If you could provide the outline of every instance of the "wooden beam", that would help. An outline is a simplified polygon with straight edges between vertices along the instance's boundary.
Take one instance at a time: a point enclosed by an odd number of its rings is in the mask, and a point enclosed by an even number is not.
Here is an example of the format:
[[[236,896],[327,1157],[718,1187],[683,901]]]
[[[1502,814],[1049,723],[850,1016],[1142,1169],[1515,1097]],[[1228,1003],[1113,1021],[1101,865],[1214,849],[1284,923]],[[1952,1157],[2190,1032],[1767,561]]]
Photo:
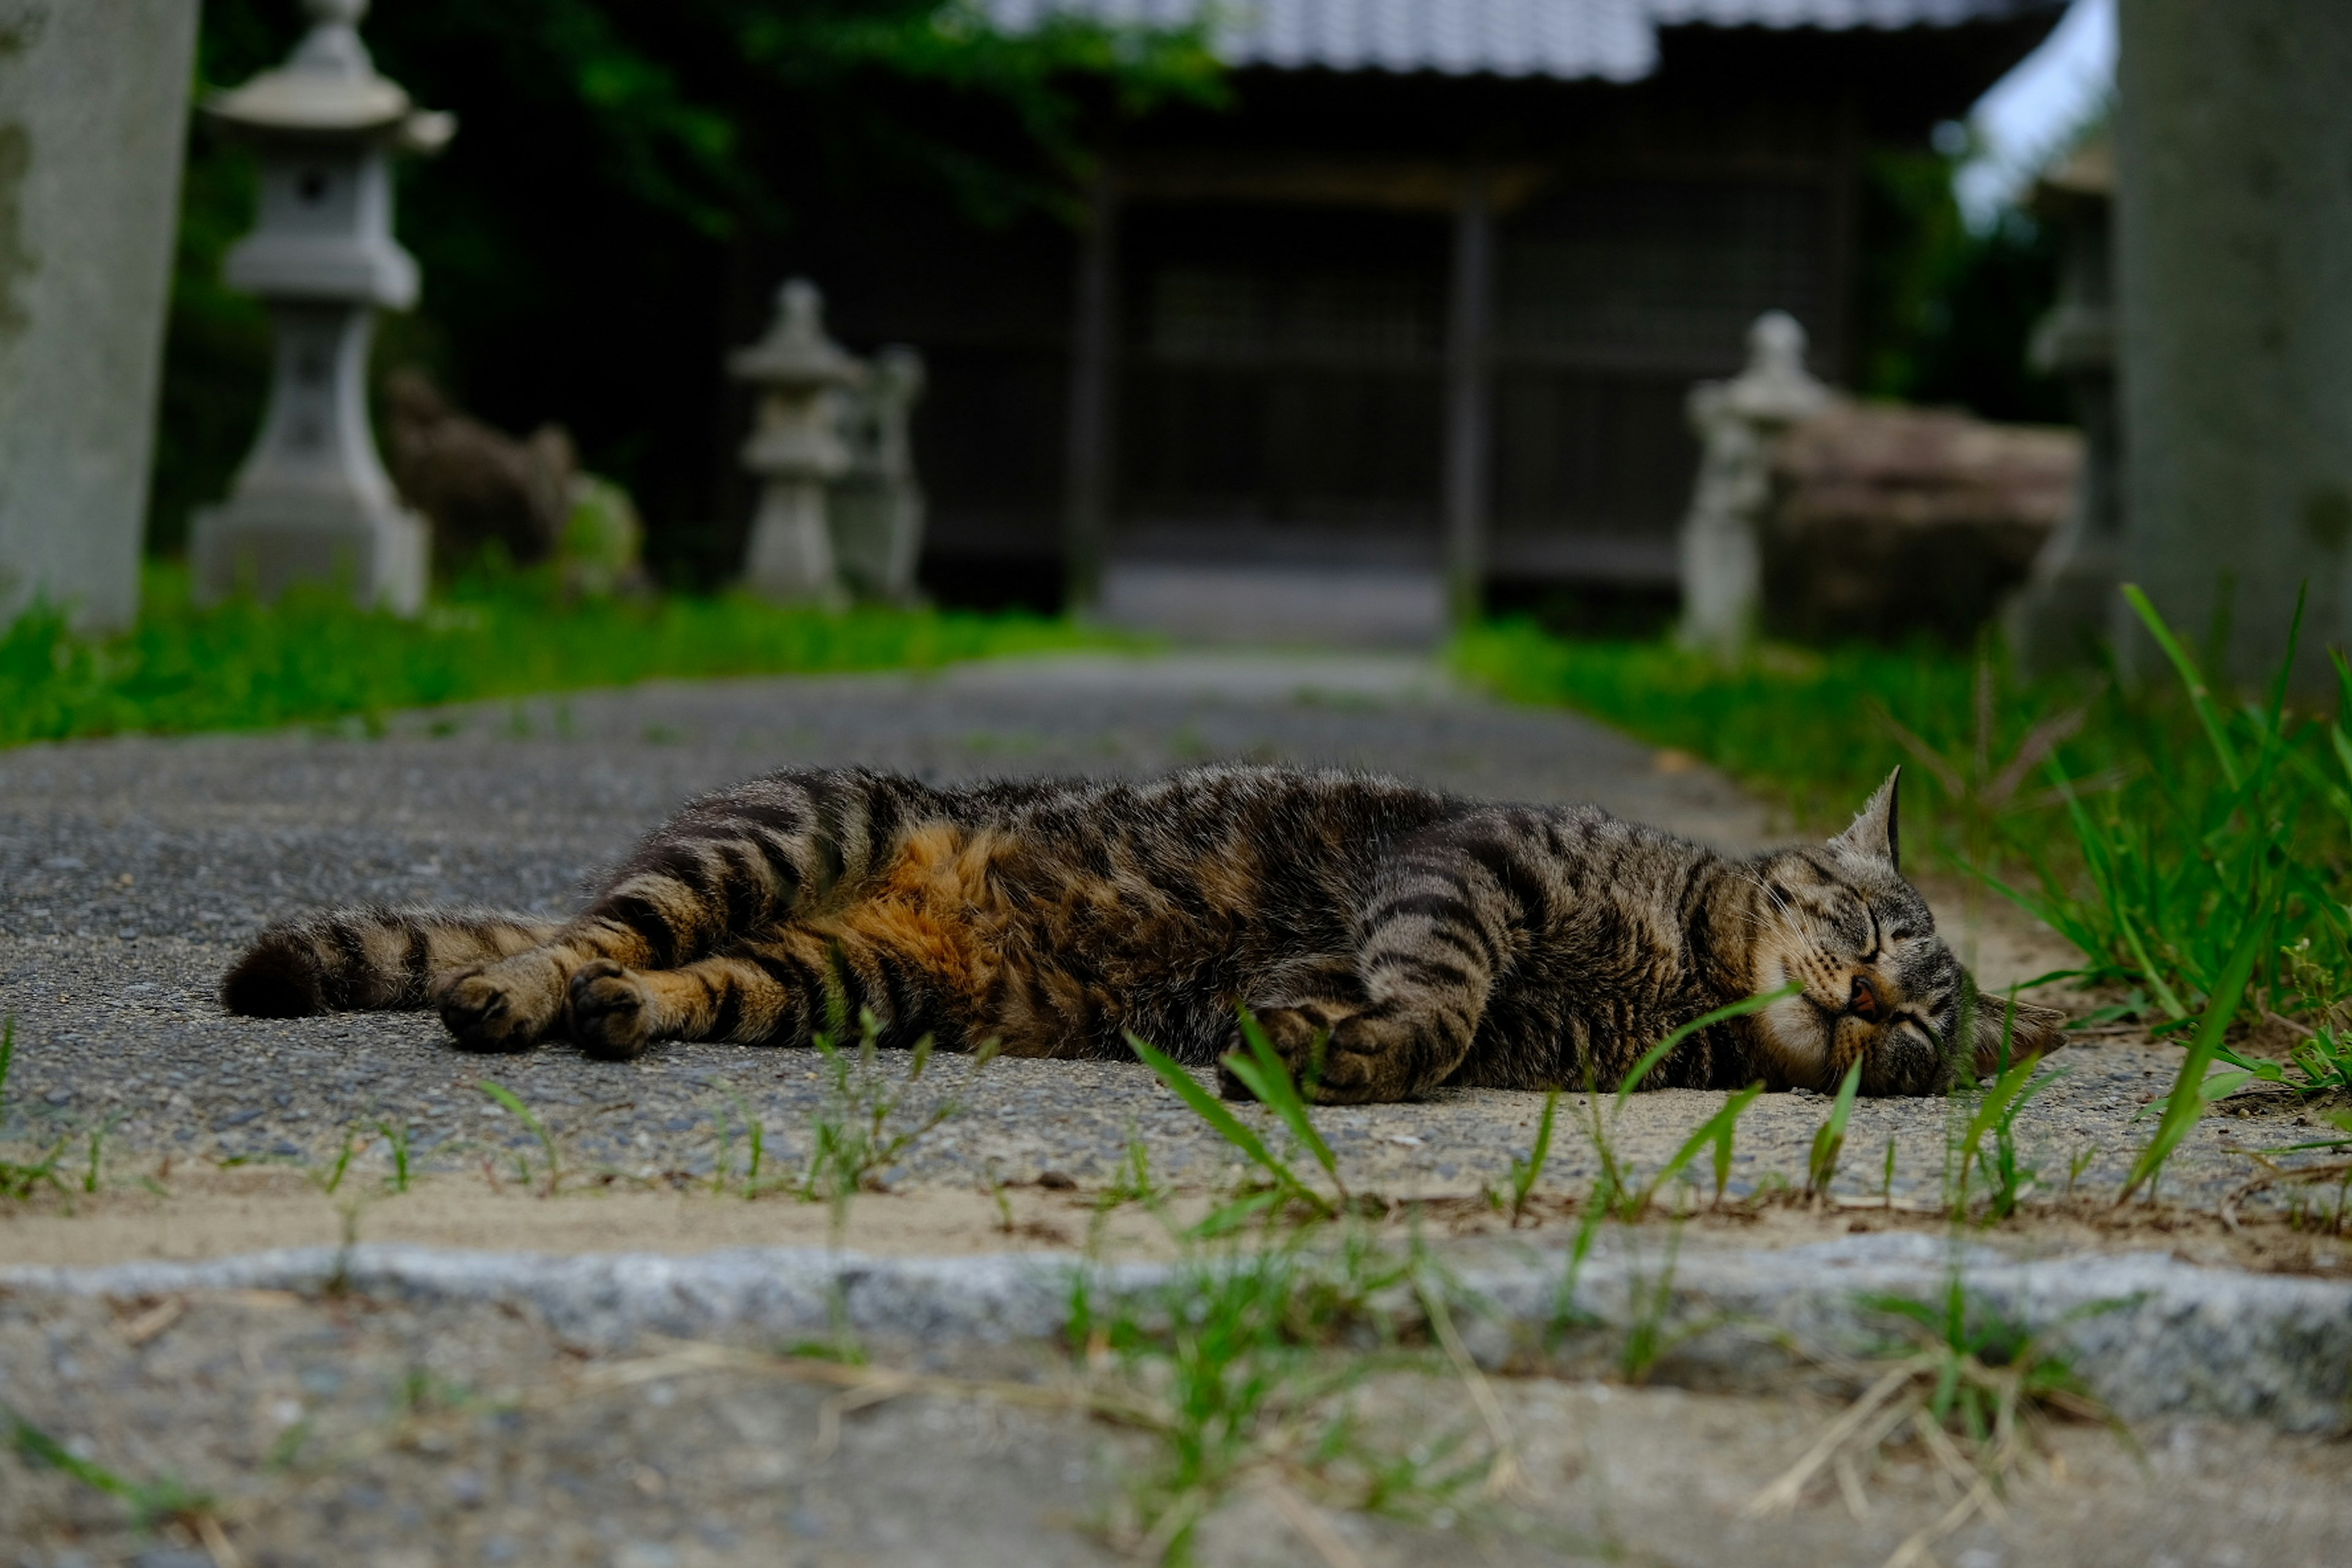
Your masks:
[[[1509,211],[1523,204],[1544,182],[1549,173],[1542,165],[1518,164],[1487,168],[1474,174],[1437,161],[1304,157],[1252,150],[1242,153],[1167,153],[1134,155],[1121,164],[1117,193],[1123,201],[1175,205],[1204,203],[1334,207],[1447,214],[1455,208],[1465,179],[1481,182],[1489,209]]]
[[[1072,329],[1063,537],[1066,611],[1083,614],[1097,602],[1112,486],[1117,321],[1117,203],[1108,176],[1098,179],[1090,194],[1088,218],[1079,239]]]
[[[1444,388],[1444,549],[1449,612],[1457,626],[1467,624],[1480,613],[1485,570],[1491,451],[1487,358],[1494,265],[1493,219],[1488,180],[1473,175],[1459,182],[1454,206]]]

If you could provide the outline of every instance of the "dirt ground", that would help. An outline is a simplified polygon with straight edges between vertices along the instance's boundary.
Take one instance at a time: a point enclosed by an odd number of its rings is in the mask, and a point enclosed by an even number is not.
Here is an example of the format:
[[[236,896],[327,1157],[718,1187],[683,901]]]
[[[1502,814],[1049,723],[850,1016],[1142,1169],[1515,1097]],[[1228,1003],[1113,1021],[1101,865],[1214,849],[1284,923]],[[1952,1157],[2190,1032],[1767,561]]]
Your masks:
[[[0,1302],[0,1355],[19,1405],[49,1414],[55,1438],[149,1484],[164,1476],[215,1500],[214,1549],[183,1524],[127,1530],[121,1502],[50,1469],[0,1465],[0,1517],[17,1563],[345,1564],[400,1568],[438,1563],[1000,1565],[1120,1563],[1122,1511],[1168,1461],[1150,1433],[1085,1415],[1072,1362],[1052,1350],[1016,1347],[958,1366],[957,1375],[1013,1392],[878,1396],[872,1372],[774,1357],[764,1349],[648,1342],[604,1354],[568,1344],[520,1313],[243,1292],[154,1302]],[[1620,1563],[1877,1568],[1965,1495],[1920,1442],[1889,1446],[1843,1483],[1824,1473],[1787,1517],[1751,1518],[1748,1505],[1810,1447],[1842,1407],[1842,1392],[1801,1382],[1763,1393],[1528,1377],[1492,1380],[1487,1414],[1458,1378],[1404,1371],[1371,1373],[1352,1405],[1370,1447],[1425,1457],[1457,1441],[1464,1482],[1392,1517],[1320,1506],[1306,1473],[1275,1461],[1255,1468],[1202,1523],[1197,1559],[1224,1568],[1302,1564]],[[1994,1504],[1934,1542],[1931,1561],[1973,1568],[2011,1563],[2284,1565],[2341,1563],[2352,1448],[2213,1421],[2178,1420],[2136,1434],[2136,1447],[2096,1425],[2052,1424]],[[1496,1429],[1515,1451],[1518,1483],[1496,1498],[1484,1489]],[[877,1347],[877,1365],[920,1364],[919,1349]]]

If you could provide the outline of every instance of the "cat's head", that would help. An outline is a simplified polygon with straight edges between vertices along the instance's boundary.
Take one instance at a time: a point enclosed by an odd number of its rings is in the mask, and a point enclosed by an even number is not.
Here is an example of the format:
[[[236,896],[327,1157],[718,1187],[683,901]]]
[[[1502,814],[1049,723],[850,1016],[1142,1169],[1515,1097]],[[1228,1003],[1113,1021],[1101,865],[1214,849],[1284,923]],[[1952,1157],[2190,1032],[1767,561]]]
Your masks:
[[[2000,1059],[2045,1054],[2062,1045],[2063,1015],[2034,1004],[1980,994],[1935,928],[1929,906],[1899,869],[1897,768],[1846,831],[1820,847],[1798,847],[1754,862],[1761,893],[1753,945],[1754,982],[1759,993],[1800,983],[1802,993],[1772,1005],[1759,1018],[1764,1046],[1790,1084],[1832,1091],[1858,1055],[1864,1063],[1861,1089],[1873,1094],[1941,1093],[1962,1071],[1990,1072]]]

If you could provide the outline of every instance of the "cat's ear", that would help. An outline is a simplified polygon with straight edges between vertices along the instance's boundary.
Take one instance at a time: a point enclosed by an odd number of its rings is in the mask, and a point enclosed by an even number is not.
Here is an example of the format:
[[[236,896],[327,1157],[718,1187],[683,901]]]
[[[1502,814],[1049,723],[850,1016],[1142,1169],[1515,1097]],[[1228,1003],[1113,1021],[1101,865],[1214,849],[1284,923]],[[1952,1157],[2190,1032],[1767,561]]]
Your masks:
[[[2032,1057],[2043,1057],[2064,1046],[2065,1013],[2031,1002],[1979,993],[1975,995],[1971,1021],[1973,1069],[1978,1078],[1992,1076],[2000,1070],[2004,1059],[2012,1064]]]
[[[1902,770],[1898,765],[1869,800],[1848,830],[1829,841],[1832,847],[1866,858],[1884,860],[1899,871],[1898,791]]]

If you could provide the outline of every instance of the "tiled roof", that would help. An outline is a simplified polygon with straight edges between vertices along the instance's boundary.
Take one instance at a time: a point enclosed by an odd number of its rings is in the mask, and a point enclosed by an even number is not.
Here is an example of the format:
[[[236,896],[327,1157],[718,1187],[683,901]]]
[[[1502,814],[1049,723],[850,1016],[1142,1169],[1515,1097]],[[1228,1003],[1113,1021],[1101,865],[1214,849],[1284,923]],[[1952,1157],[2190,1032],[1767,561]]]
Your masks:
[[[978,0],[998,26],[1021,32],[1055,15],[1074,15],[1112,24],[1180,27],[1209,16],[1217,55],[1230,65],[1299,68],[1639,79],[1655,68],[1659,27],[1686,26],[1891,29],[1953,26],[2023,15],[2056,15],[2066,0]]]

